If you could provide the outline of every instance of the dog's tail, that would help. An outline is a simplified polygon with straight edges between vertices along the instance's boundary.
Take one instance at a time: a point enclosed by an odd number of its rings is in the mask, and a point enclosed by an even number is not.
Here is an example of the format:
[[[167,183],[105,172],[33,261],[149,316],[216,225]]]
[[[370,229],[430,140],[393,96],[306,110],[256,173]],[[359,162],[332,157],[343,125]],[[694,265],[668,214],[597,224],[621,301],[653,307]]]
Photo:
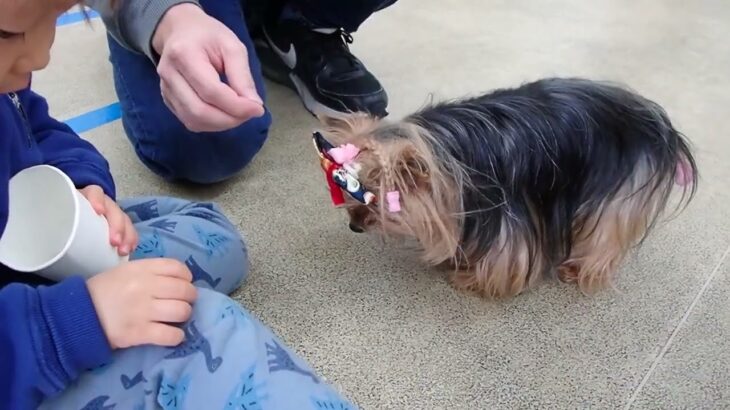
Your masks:
[[[593,98],[592,108],[596,110],[595,117],[608,115],[613,117],[606,124],[617,124],[621,132],[611,133],[615,138],[613,156],[607,156],[618,168],[613,174],[616,182],[607,194],[604,190],[597,201],[586,201],[578,211],[572,230],[572,242],[569,248],[569,257],[558,267],[558,273],[564,280],[577,282],[581,289],[589,293],[612,283],[613,275],[630,248],[641,244],[660,219],[674,217],[687,206],[695,195],[699,177],[697,165],[688,141],[682,133],[675,128],[664,109],[656,103],[622,87],[599,85],[587,86],[583,85],[580,92]],[[671,207],[676,193],[680,193],[676,207]],[[595,156],[605,155],[596,150]]]
[[[665,161],[667,172],[663,173],[659,172],[655,173],[655,178],[667,178],[666,184],[659,184],[659,186],[664,185],[666,192],[664,192],[666,199],[678,188],[681,194],[675,211],[680,211],[687,206],[694,196],[696,192],[699,177],[697,165],[689,143],[683,134],[676,129],[670,121],[662,109],[657,108],[655,104],[651,103],[655,109],[655,114],[660,117],[656,119],[662,122],[663,139],[666,147],[662,155],[658,154],[662,157],[655,160]]]
[[[633,190],[631,196],[636,195],[635,203],[643,207],[648,224],[646,234],[663,215],[670,218],[681,212],[692,200],[697,190],[699,175],[696,161],[689,142],[685,135],[675,127],[664,108],[657,103],[642,96],[632,90],[624,88],[623,92],[615,89],[617,99],[623,103],[624,113],[632,117],[631,131],[626,135],[638,139],[627,152],[637,153],[633,177],[623,183],[623,189]],[[676,198],[676,206],[672,206]],[[674,194],[679,194],[675,199]],[[632,198],[628,198],[630,203]]]
[[[691,153],[685,145],[682,150],[682,154],[678,160],[675,172],[675,180],[676,184],[682,187],[690,186],[694,188],[697,182],[697,172],[696,165]]]
[[[633,160],[621,161],[621,156],[614,158],[628,165],[624,178],[629,177],[629,184],[634,183],[635,192],[646,199],[652,198],[658,206],[652,213],[654,217],[658,217],[670,200],[670,196],[678,190],[680,195],[675,211],[680,211],[686,207],[695,195],[699,177],[697,166],[689,141],[675,126],[662,106],[627,87],[616,84],[595,82],[593,87],[584,88],[600,103],[593,105],[594,108],[610,111],[614,118],[612,123],[625,125],[618,141],[619,147],[618,151],[625,155],[623,159],[633,158]]]

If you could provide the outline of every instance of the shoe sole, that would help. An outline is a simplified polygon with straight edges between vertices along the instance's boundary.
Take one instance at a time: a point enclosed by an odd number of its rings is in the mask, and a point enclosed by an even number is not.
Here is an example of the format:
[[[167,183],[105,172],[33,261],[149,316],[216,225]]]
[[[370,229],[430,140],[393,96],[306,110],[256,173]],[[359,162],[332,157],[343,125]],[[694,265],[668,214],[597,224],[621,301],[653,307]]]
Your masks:
[[[311,94],[305,84],[301,81],[297,75],[292,72],[289,75],[289,79],[294,86],[305,108],[314,116],[320,118],[320,117],[343,118],[343,119],[348,118],[356,114],[351,112],[344,112],[338,111],[318,102]]]

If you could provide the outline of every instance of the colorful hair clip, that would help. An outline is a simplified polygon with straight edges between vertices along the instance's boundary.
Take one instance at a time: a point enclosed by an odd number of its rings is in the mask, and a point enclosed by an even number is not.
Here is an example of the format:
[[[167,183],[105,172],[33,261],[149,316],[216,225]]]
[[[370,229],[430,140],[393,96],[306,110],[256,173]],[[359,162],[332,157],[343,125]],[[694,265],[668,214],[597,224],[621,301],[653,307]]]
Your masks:
[[[330,191],[331,198],[335,206],[343,205],[345,201],[342,191],[346,191],[351,197],[366,205],[373,203],[376,198],[374,194],[363,187],[358,178],[359,165],[354,161],[359,152],[359,148],[351,144],[347,144],[337,147],[334,146],[321,135],[318,131],[313,134],[313,141],[320,158],[320,164],[325,174]]]

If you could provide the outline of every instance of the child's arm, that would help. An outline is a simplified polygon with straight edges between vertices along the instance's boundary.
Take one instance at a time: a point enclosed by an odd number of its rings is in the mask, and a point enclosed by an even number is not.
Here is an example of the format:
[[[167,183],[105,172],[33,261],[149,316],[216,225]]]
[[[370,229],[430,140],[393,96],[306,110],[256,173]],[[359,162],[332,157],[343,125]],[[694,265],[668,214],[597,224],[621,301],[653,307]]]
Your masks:
[[[37,408],[43,399],[62,391],[85,370],[96,367],[108,361],[111,356],[111,349],[98,318],[86,285],[82,278],[74,277],[52,286],[35,288],[20,284],[12,284],[0,289],[0,402],[2,407],[17,409]]]
[[[52,118],[49,114],[48,105],[44,98],[27,88],[18,94],[26,121],[42,155],[45,164],[57,167],[70,177],[74,184],[90,201],[96,212],[105,217],[110,224],[110,240],[112,245],[118,248],[120,255],[128,255],[137,245],[137,235],[128,216],[121,211],[115,202],[115,185],[106,160],[90,143],[82,139],[68,126]]]
[[[44,156],[44,163],[59,168],[71,178],[77,188],[83,188],[90,185],[99,185],[110,198],[115,199],[115,186],[110,172],[108,163],[92,144],[82,139],[68,126],[50,117],[48,110],[48,105],[44,98],[28,89],[17,94],[26,112],[27,120],[37,143]]]

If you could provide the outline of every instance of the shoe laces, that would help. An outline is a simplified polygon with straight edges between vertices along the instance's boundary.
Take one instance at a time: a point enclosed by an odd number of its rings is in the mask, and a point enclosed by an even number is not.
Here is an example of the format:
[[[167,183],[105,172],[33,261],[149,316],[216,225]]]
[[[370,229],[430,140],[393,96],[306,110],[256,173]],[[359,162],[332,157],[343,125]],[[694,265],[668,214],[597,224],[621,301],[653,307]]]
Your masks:
[[[327,34],[316,32],[321,45],[323,54],[328,57],[328,61],[335,62],[335,60],[340,61],[345,64],[337,64],[339,68],[344,68],[348,66],[354,71],[359,69],[360,64],[356,57],[349,51],[349,44],[353,44],[353,39],[352,35],[343,29],[340,28],[331,33]]]

